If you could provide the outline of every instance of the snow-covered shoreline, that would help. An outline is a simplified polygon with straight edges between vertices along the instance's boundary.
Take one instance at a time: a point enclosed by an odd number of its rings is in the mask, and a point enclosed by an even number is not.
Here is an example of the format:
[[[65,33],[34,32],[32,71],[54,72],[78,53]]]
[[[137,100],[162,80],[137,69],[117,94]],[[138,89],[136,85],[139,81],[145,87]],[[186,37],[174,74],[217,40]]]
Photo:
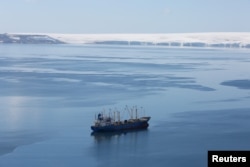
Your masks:
[[[20,43],[23,41],[17,41],[20,37],[25,36],[29,36],[25,39],[41,40],[44,37],[43,41],[47,40],[48,41],[54,41],[59,43],[74,44],[110,44],[133,45],[155,45],[183,47],[183,46],[188,47],[216,47],[239,48],[250,48],[250,32],[214,32],[209,33],[184,33],[162,34],[53,34],[47,33],[49,34],[41,33],[20,33],[4,34],[11,39],[15,40]],[[0,37],[0,41],[4,42],[3,41]]]

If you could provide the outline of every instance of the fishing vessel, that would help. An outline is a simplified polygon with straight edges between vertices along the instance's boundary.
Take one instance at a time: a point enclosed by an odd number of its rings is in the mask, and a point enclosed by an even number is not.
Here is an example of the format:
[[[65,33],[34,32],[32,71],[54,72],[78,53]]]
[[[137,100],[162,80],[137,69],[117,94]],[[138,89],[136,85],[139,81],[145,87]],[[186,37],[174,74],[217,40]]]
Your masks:
[[[108,116],[105,112],[105,111],[98,114],[97,117],[95,117],[94,125],[91,126],[91,129],[95,132],[109,132],[118,131],[129,130],[144,129],[148,128],[149,125],[148,122],[149,121],[151,117],[147,116],[138,117],[138,111],[137,107],[133,107],[129,109],[127,106],[126,109],[128,113],[129,111],[130,117],[131,118],[122,120],[120,118],[121,112],[116,110],[112,112],[111,110],[108,114]]]

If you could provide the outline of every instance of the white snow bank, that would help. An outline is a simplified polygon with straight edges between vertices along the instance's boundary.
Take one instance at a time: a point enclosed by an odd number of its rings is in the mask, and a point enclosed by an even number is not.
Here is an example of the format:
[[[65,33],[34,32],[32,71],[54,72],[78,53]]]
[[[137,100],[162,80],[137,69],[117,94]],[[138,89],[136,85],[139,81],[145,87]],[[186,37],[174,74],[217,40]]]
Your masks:
[[[131,41],[150,42],[154,43],[167,42],[183,42],[181,43],[190,42],[201,42],[209,44],[220,43],[227,43],[238,42],[244,44],[250,44],[250,33],[243,33],[234,32],[230,33],[190,33],[168,34],[45,34],[53,38],[63,41],[67,43],[77,44],[92,43],[100,41]]]

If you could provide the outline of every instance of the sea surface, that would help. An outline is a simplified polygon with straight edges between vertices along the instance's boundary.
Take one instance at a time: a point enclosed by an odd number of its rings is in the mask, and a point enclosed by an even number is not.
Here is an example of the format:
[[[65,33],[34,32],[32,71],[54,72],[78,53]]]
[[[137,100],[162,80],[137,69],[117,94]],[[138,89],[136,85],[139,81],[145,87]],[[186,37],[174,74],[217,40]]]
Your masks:
[[[250,49],[175,48],[151,46],[88,45],[44,45],[0,44],[0,167],[88,167],[126,167],[130,166],[157,167],[207,167],[207,150],[250,150]],[[147,130],[117,133],[99,134],[91,134],[90,127],[93,123],[96,114],[105,110],[107,112],[111,109],[120,110],[122,119],[127,117],[124,108],[126,106],[137,106],[144,111],[139,114],[151,116],[150,125]]]

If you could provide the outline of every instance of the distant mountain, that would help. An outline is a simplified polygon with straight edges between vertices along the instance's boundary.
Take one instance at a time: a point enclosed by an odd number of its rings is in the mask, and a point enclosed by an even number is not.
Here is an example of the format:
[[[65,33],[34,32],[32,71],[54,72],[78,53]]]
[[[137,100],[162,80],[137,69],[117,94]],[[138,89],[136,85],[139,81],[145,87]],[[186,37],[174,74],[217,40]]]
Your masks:
[[[230,32],[226,33],[220,32],[222,33],[190,33],[168,34],[0,34],[0,43],[9,43],[32,44],[94,44],[117,45],[149,45],[169,47],[206,47],[229,48],[250,48],[250,33]]]

